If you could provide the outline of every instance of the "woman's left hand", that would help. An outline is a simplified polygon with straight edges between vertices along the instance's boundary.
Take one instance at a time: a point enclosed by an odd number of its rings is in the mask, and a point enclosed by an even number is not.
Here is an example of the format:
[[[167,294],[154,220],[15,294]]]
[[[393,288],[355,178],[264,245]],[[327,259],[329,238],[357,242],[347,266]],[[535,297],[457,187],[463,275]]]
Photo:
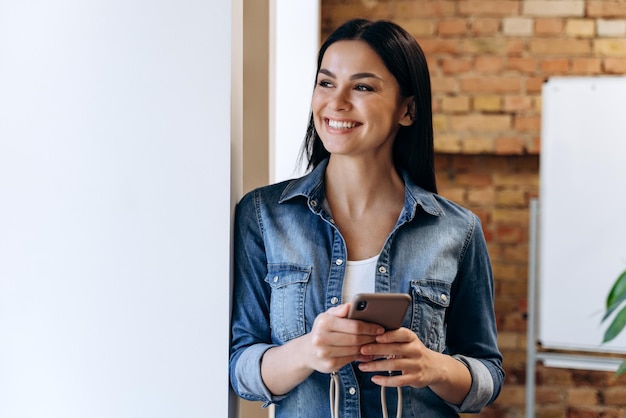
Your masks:
[[[379,360],[360,363],[359,368],[365,372],[399,372],[392,375],[376,375],[372,377],[372,382],[381,386],[390,387],[412,386],[418,388],[427,386],[440,397],[448,402],[459,405],[463,402],[471,387],[472,379],[468,368],[462,363],[451,356],[428,349],[412,330],[405,328],[400,328],[375,337],[377,342],[361,346],[361,353],[365,356],[373,356]]]
[[[435,357],[439,354],[425,347],[414,332],[406,328],[402,328],[395,330],[389,331],[377,337],[375,343],[365,345],[361,347],[361,355],[372,356],[380,360],[360,363],[359,368],[366,372],[385,372],[390,371],[401,372],[401,374],[387,376],[377,375],[372,377],[372,381],[379,385],[389,387],[403,386],[424,387],[437,382],[441,379],[438,364]]]

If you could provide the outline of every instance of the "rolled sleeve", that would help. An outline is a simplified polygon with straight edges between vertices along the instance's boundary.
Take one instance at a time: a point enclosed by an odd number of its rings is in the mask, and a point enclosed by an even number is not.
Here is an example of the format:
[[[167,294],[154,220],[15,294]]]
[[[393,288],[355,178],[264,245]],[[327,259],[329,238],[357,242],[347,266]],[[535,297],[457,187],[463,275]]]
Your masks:
[[[465,365],[469,370],[472,379],[472,383],[468,394],[460,406],[449,404],[456,412],[473,413],[479,413],[483,408],[489,404],[494,394],[494,383],[492,375],[486,365],[479,360],[461,355],[454,355],[453,357]]]
[[[235,379],[237,383],[236,391],[242,398],[254,401],[265,401],[266,404],[278,402],[286,397],[286,395],[276,396],[271,393],[264,383],[261,374],[261,360],[265,352],[276,345],[269,344],[257,344],[246,349],[241,355],[237,361],[235,369]],[[262,398],[259,394],[263,394]]]

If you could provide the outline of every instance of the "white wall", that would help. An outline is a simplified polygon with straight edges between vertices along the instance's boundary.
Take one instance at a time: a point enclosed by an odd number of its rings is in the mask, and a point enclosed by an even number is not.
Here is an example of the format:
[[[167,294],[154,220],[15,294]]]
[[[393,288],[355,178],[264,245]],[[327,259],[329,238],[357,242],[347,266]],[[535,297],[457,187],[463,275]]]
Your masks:
[[[22,0],[0,0],[0,281],[0,416],[4,418],[33,417],[228,417],[228,333],[230,181],[230,118],[231,70],[230,66],[231,0],[171,2],[148,0],[49,0],[45,2]]]

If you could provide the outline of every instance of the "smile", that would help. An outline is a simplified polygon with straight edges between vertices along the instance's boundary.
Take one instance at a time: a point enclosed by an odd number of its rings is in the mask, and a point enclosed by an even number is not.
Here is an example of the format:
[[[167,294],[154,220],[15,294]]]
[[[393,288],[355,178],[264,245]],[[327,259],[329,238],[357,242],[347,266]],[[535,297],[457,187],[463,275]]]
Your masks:
[[[360,125],[358,122],[342,121],[327,119],[327,122],[330,128],[342,130],[340,129],[350,129]]]

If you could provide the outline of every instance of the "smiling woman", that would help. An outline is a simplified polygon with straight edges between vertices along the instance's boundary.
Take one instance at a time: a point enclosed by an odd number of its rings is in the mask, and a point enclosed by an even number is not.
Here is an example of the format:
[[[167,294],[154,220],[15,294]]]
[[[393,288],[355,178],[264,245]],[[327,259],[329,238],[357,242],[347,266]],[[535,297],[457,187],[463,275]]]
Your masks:
[[[390,163],[393,143],[400,126],[411,126],[414,116],[413,97],[402,97],[398,83],[377,54],[366,42],[358,40],[347,40],[334,43],[327,49],[322,62],[312,100],[312,113],[316,131],[320,136],[325,149],[331,154],[349,156],[368,165],[370,160],[382,158]]]
[[[237,206],[235,232],[235,272],[230,369],[232,387],[242,398],[276,404],[276,418],[375,417],[393,415],[407,417],[457,417],[459,412],[477,412],[497,398],[504,379],[494,317],[492,270],[480,222],[475,214],[436,194],[430,83],[426,60],[416,40],[393,22],[352,20],[339,27],[320,48],[309,126],[302,153],[310,173],[297,179],[262,187],[247,194]],[[412,304],[400,328],[387,331],[378,324],[348,318],[352,294],[373,290],[378,293],[408,293]]]

